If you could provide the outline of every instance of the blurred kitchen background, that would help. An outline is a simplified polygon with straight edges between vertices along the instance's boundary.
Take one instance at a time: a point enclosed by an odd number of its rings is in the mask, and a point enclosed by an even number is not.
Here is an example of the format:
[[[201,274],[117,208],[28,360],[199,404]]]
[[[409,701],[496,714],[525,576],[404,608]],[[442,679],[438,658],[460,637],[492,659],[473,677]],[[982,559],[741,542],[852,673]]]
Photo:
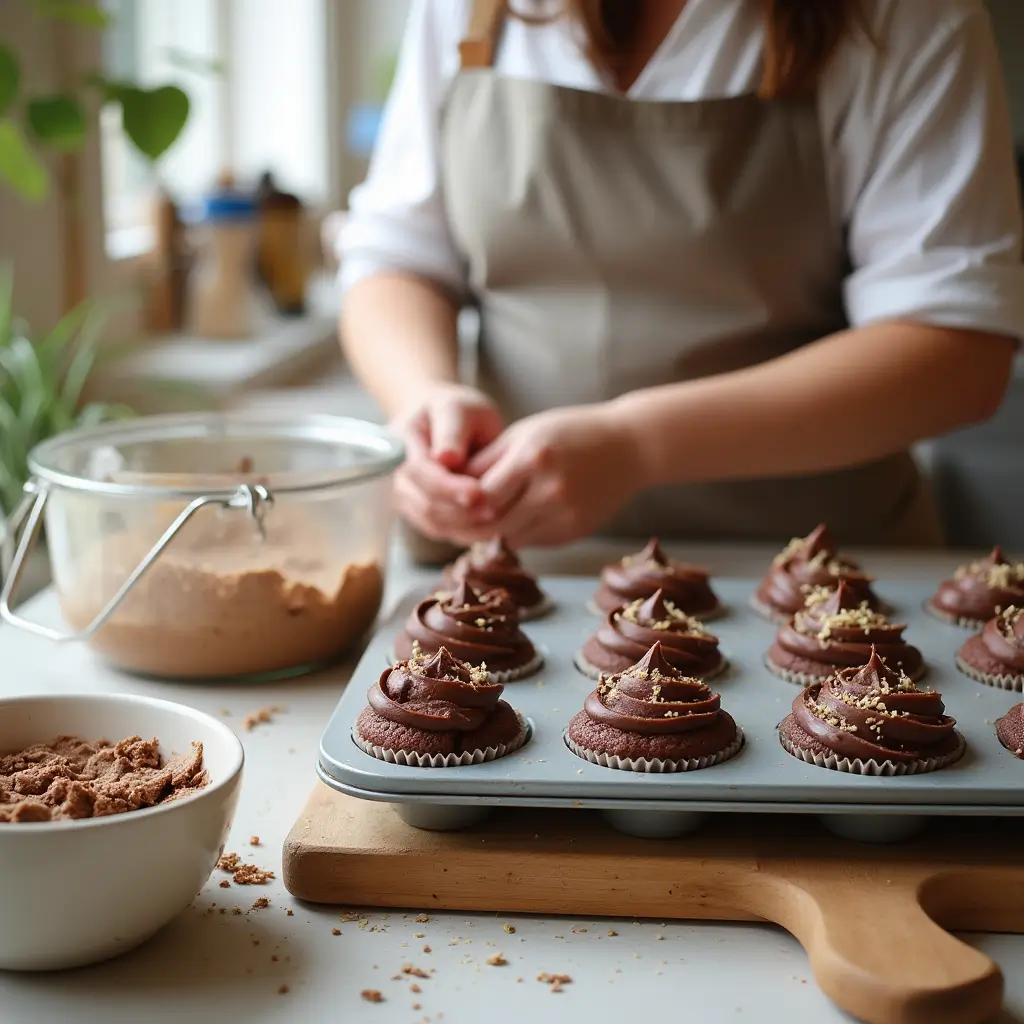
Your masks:
[[[363,176],[393,71],[409,0],[104,0],[101,18],[88,0],[0,0],[0,164],[19,178],[19,189],[0,179],[0,267],[14,268],[13,300],[0,288],[0,349],[23,336],[51,352],[69,341],[53,330],[70,311],[89,336],[71,382],[51,366],[29,367],[21,359],[17,387],[0,371],[0,507],[11,508],[31,431],[15,439],[4,415],[45,435],[86,412],[86,418],[186,408],[297,408],[377,418],[377,411],[347,373],[337,345],[333,242],[350,190]],[[938,489],[952,542],[981,548],[998,539],[1016,550],[1024,545],[1024,369],[1019,368],[1012,393],[997,421],[921,450]],[[1024,155],[1024,0],[990,1]],[[188,95],[187,121],[173,145],[161,151],[183,118],[180,96],[171,85]],[[32,127],[12,141],[7,128],[18,118]],[[16,96],[10,92],[12,55],[20,69]],[[44,100],[29,110],[31,98],[70,96],[72,104]],[[217,260],[229,271],[218,277],[210,272]]]

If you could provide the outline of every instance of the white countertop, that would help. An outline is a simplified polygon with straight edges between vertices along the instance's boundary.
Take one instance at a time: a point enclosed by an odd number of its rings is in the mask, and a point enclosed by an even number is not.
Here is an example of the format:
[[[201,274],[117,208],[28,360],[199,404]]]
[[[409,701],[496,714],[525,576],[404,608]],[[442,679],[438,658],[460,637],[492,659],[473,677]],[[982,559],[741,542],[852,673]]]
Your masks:
[[[595,1024],[631,1021],[692,1021],[696,1024],[741,1021],[829,1024],[848,1020],[816,988],[801,946],[780,928],[748,924],[608,921],[435,912],[425,924],[413,921],[418,911],[367,911],[368,926],[339,920],[339,909],[300,904],[287,894],[280,880],[282,842],[316,782],[313,767],[320,734],[348,674],[342,667],[309,679],[271,686],[189,686],[141,681],[111,672],[76,645],[56,646],[6,627],[0,630],[0,693],[100,690],[145,693],[191,704],[236,725],[248,755],[242,796],[228,848],[279,876],[270,886],[218,888],[216,874],[191,908],[141,949],[99,967],[46,976],[0,974],[0,1020],[14,1024],[72,1020],[86,1024],[241,1021],[361,1022],[387,1024],[553,1021],[563,1017]],[[1008,980],[1003,1024],[1024,1020],[1024,936],[972,936],[969,941],[999,962]],[[708,547],[686,548],[684,556],[712,567],[717,575],[755,576],[774,552]],[[955,556],[886,556],[866,560],[875,571],[932,578],[956,564]],[[612,549],[590,543],[546,560],[549,571],[592,570],[610,557]],[[421,577],[396,556],[389,583],[389,601]],[[274,704],[286,709],[271,722],[246,733],[240,726],[246,714]],[[31,616],[56,621],[56,604],[44,593],[25,608]],[[539,973],[569,974],[574,982],[557,995],[535,980]],[[406,962],[436,972],[426,981],[398,974]],[[261,894],[269,896],[271,907],[236,917],[229,908],[248,908]],[[386,1001],[373,1006],[359,998],[363,989],[379,989]],[[509,966],[491,968],[484,961],[501,951]],[[70,874],[54,884],[85,884]],[[247,845],[251,835],[260,836],[260,848]]]

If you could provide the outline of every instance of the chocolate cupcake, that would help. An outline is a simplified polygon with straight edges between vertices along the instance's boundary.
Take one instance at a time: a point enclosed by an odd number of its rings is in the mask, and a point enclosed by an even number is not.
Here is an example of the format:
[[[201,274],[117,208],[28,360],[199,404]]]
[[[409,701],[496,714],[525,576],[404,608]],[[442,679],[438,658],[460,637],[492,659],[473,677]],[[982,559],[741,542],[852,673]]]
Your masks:
[[[1024,690],[1024,607],[1011,606],[987,622],[981,632],[970,638],[963,644],[957,654],[956,663],[962,673],[975,680],[990,686],[1019,691]]]
[[[535,577],[525,572],[517,556],[506,544],[502,537],[490,541],[474,544],[445,569],[443,575],[444,588],[452,590],[461,582],[466,581],[479,593],[504,589],[518,610],[521,621],[537,618],[547,613],[551,607],[550,601],[540,588]]]
[[[576,655],[576,665],[582,673],[596,680],[604,673],[622,672],[639,661],[656,642],[660,642],[664,658],[675,668],[686,675],[706,679],[719,675],[728,665],[719,648],[719,639],[706,631],[701,623],[678,609],[659,590],[646,600],[638,600],[609,613],[597,631]]]
[[[979,629],[1009,606],[1024,606],[1024,562],[1012,563],[1005,558],[1001,548],[997,546],[987,558],[959,567],[952,578],[942,582],[934,596],[926,604],[926,611],[943,621],[966,628]]]
[[[858,602],[866,602],[872,610],[882,610],[884,605],[871,589],[873,578],[864,574],[856,563],[840,554],[825,525],[821,524],[805,538],[795,538],[773,561],[772,565],[751,601],[752,607],[764,617],[776,622],[785,622],[803,608],[807,596],[813,588],[835,589],[840,579],[845,580]]]
[[[1024,703],[1019,703],[996,722],[996,734],[1001,744],[1018,758],[1024,759]]]
[[[960,759],[966,746],[953,718],[946,715],[940,693],[920,690],[908,676],[892,670],[873,649],[867,664],[858,668],[842,669],[823,682],[816,683],[799,693],[792,703],[792,713],[779,724],[779,740],[788,753],[808,763],[833,770],[864,775],[887,776],[917,774],[941,769]]]
[[[720,698],[703,682],[678,671],[667,659],[662,645],[656,642],[638,663],[622,672],[603,677],[597,688],[587,697],[584,709],[571,720],[565,735],[566,745],[578,756],[603,767],[640,772],[675,772],[696,770],[726,761],[741,749],[744,737],[731,716],[720,708]]]
[[[395,642],[395,654],[398,659],[408,659],[416,651],[432,655],[443,647],[455,658],[478,668],[486,669],[492,681],[502,683],[521,678],[537,670],[544,660],[520,628],[517,610],[504,591],[493,591],[482,596],[478,595],[468,583],[464,581],[458,584],[454,592],[438,594],[419,603],[410,615]]]
[[[720,616],[724,610],[710,586],[708,573],[696,567],[669,560],[662,550],[657,539],[653,537],[640,553],[627,556],[603,569],[600,575],[600,586],[592,600],[594,610],[600,613],[607,613],[634,601],[648,598],[657,590],[679,610],[704,621]]]
[[[823,680],[839,669],[860,667],[866,663],[874,649],[889,668],[903,673],[916,681],[924,675],[925,667],[921,652],[903,639],[904,625],[892,624],[884,614],[871,610],[867,603],[857,600],[853,589],[842,578],[834,591],[817,587],[808,596],[804,609],[796,614],[791,622],[780,627],[775,641],[767,653],[766,664],[772,673],[787,681],[806,686]]]
[[[386,670],[368,692],[368,707],[360,714],[353,731],[353,739],[360,748],[378,759],[414,767],[450,767],[490,761],[520,749],[527,737],[525,722],[501,697],[503,686],[491,681],[486,671],[457,660],[443,647],[433,655],[420,652]]]

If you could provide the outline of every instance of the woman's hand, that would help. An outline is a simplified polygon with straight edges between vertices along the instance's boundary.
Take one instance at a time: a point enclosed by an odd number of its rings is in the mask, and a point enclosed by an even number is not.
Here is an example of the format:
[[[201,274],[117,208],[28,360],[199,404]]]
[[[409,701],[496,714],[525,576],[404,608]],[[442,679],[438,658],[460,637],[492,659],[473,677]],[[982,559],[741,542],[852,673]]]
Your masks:
[[[503,428],[501,416],[491,401],[477,389],[457,384],[433,384],[427,394],[391,422],[406,446],[406,460],[396,473],[394,488],[397,511],[416,529],[430,539],[467,543],[491,536],[493,515],[479,482],[466,472],[469,459],[497,439]]]
[[[584,537],[604,525],[630,498],[645,487],[636,440],[612,405],[601,404],[554,410],[531,416],[513,425],[469,462],[468,473],[478,478],[486,502],[497,514],[488,525],[490,534],[504,536],[513,547],[558,545]]]

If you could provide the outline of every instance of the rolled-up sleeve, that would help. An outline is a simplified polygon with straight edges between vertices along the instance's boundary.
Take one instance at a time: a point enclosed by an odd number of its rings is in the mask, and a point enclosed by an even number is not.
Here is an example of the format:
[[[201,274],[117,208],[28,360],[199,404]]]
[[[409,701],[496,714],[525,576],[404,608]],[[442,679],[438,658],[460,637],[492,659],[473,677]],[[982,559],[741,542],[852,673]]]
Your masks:
[[[457,48],[447,38],[453,18],[452,0],[439,0],[448,10],[437,9],[437,0],[413,0],[392,89],[385,108],[367,179],[351,193],[348,216],[338,241],[341,289],[344,296],[361,279],[385,271],[402,270],[422,275],[460,294],[465,290],[464,266],[449,234],[439,164],[441,106],[455,68]]]
[[[870,80],[859,88],[845,133],[861,149],[849,158],[866,168],[848,218],[851,271],[844,288],[848,314],[854,326],[890,318],[1024,337],[1024,273],[1020,195],[1007,100],[990,22],[981,2],[943,0],[944,18],[930,21],[923,10],[930,4],[894,3],[871,68],[861,67]]]

